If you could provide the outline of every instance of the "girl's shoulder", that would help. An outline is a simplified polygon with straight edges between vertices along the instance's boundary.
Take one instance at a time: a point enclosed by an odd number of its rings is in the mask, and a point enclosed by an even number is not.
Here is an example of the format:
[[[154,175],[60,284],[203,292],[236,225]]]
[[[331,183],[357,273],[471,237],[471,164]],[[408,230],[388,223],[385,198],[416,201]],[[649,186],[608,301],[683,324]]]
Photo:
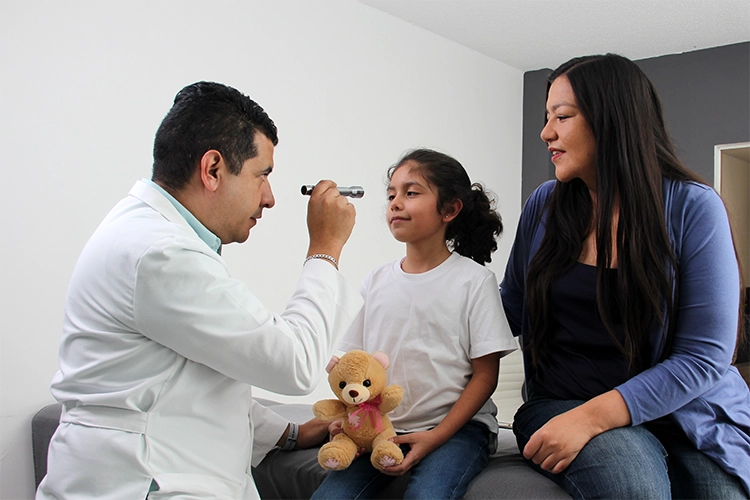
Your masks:
[[[370,284],[374,282],[382,281],[384,279],[392,279],[398,270],[402,259],[397,260],[382,264],[371,270],[365,277],[362,284]]]
[[[447,260],[435,268],[424,273],[414,274],[405,274],[400,267],[401,259],[378,266],[369,273],[363,282],[368,287],[378,287],[388,283],[396,283],[408,286],[428,286],[436,280],[458,280],[462,282],[482,281],[495,276],[493,271],[469,258],[454,252]]]
[[[490,276],[494,276],[494,272],[485,266],[476,262],[472,259],[454,252],[451,258],[454,260],[452,272],[460,273],[468,275],[468,276],[484,278]]]

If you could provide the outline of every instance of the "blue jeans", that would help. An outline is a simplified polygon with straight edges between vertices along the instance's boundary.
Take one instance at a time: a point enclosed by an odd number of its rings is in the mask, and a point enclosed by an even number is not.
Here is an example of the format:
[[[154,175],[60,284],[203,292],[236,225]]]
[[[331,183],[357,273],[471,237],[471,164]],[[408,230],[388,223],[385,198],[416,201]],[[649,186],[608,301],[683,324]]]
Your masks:
[[[444,444],[425,457],[409,471],[410,475],[404,499],[460,499],[466,491],[470,482],[487,464],[489,452],[488,441],[490,434],[485,425],[469,422]],[[340,471],[331,471],[311,498],[316,499],[361,499],[372,498],[396,478],[381,473],[371,465],[369,455],[363,455],[354,461],[347,469]],[[409,446],[402,445],[405,456]]]
[[[593,438],[582,450],[566,470],[558,474],[553,474],[543,470],[532,462],[527,461],[533,468],[561,486],[574,498],[686,499],[690,498],[727,499],[747,498],[747,494],[738,478],[729,474],[710,458],[695,448],[676,424],[665,419],[644,425],[613,429]],[[540,398],[530,400],[519,409],[514,418],[514,431],[521,452],[532,434],[551,418],[579,406],[584,401],[558,400]]]

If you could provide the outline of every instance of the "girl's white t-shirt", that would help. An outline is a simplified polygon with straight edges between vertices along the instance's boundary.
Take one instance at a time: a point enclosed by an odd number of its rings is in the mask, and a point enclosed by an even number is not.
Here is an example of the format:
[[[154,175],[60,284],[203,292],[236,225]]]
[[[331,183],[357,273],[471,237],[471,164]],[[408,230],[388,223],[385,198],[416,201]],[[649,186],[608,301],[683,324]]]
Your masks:
[[[340,343],[339,348],[344,351],[359,349],[369,352],[382,351],[389,356],[388,383],[400,385],[404,390],[404,400],[389,416],[397,432],[411,432],[427,430],[439,424],[458,399],[473,374],[471,360],[496,352],[508,354],[517,348],[504,313],[496,277],[491,270],[454,252],[448,259],[432,270],[418,274],[406,274],[398,261],[378,267],[364,279],[361,289],[365,304]],[[493,434],[497,434],[496,407],[489,398],[473,419],[485,424]]]

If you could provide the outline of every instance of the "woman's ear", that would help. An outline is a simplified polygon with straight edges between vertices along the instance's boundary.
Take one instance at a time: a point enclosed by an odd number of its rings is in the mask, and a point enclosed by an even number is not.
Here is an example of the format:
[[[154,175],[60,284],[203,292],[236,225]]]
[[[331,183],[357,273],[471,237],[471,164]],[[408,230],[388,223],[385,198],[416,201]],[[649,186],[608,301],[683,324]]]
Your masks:
[[[456,218],[458,214],[459,214],[463,207],[463,203],[460,199],[456,199],[451,202],[446,204],[445,205],[442,211],[442,217],[444,222],[449,222]]]

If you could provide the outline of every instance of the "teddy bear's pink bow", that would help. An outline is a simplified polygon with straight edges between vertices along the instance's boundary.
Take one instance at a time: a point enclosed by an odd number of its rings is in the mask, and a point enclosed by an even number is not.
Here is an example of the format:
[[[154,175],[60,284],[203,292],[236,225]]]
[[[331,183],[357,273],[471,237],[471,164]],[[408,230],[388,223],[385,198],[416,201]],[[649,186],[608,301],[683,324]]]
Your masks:
[[[349,415],[349,422],[351,429],[358,430],[364,422],[364,418],[368,415],[375,428],[378,433],[382,432],[382,420],[379,407],[382,401],[382,397],[378,396],[374,399],[357,405],[358,409]],[[360,417],[359,414],[364,412],[364,416]]]

